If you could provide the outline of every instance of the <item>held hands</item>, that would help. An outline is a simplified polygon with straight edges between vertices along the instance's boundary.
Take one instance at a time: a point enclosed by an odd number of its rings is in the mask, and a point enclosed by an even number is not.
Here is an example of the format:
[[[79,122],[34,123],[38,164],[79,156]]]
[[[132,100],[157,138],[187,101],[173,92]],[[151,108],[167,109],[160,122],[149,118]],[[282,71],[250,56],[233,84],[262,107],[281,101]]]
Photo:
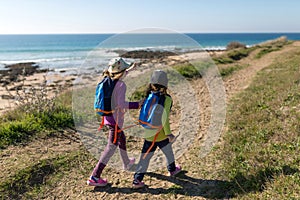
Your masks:
[[[141,108],[145,100],[146,99],[143,99],[138,102],[139,104],[139,108]]]

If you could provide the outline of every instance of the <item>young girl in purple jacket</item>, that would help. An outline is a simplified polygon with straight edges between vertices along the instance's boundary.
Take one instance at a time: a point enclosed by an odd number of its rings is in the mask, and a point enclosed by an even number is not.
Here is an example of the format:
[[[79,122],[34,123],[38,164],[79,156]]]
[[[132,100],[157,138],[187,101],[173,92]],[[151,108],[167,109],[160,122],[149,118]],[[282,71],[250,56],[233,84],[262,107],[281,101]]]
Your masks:
[[[104,116],[104,125],[108,126],[109,130],[109,133],[107,145],[104,150],[87,183],[88,185],[93,186],[104,186],[108,183],[107,179],[101,178],[101,174],[103,170],[114,153],[117,147],[119,147],[119,150],[123,164],[124,170],[129,170],[135,162],[135,158],[129,158],[127,153],[126,146],[126,139],[125,135],[123,131],[115,132],[116,128],[120,131],[123,128],[125,109],[139,109],[141,102],[125,102],[126,84],[121,80],[125,77],[129,70],[133,69],[136,66],[135,63],[131,66],[127,63],[121,58],[113,58],[109,63],[109,68],[103,74],[104,76],[108,76],[115,81],[117,81],[115,85],[112,97],[114,100],[116,108],[119,108],[110,116]]]

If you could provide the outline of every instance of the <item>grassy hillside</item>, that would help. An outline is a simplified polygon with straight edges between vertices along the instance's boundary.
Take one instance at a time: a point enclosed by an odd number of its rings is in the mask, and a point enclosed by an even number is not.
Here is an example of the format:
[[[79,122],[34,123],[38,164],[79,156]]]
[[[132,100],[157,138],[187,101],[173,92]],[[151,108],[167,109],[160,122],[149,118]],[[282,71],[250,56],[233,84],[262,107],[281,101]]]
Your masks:
[[[300,161],[299,153],[300,149],[300,70],[299,66],[300,60],[300,48],[298,50],[284,54],[274,60],[273,64],[261,71],[250,86],[232,101],[228,115],[228,130],[224,137],[225,142],[223,151],[225,160],[224,167],[227,173],[228,177],[236,183],[235,187],[230,189],[233,194],[240,194],[238,198],[252,199],[268,199],[271,197],[274,199],[296,199],[300,197],[300,175],[299,171]]]

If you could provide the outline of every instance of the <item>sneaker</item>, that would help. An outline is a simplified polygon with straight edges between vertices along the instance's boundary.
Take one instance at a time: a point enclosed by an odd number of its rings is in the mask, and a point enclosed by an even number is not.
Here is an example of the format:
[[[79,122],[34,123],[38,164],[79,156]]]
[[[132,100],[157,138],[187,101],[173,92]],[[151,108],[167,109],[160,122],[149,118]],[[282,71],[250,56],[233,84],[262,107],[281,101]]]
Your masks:
[[[136,179],[133,181],[133,187],[134,189],[143,188],[145,186],[144,182],[140,181]]]
[[[107,183],[107,179],[97,178],[93,176],[91,176],[89,180],[87,182],[88,185],[91,186],[102,186],[102,187],[107,185],[108,181]]]
[[[181,172],[181,166],[177,165],[174,171],[173,172],[169,172],[169,176],[174,176],[180,172]]]
[[[129,171],[131,168],[135,163],[135,158],[129,158],[129,165],[128,163],[126,167],[124,164],[123,169]]]

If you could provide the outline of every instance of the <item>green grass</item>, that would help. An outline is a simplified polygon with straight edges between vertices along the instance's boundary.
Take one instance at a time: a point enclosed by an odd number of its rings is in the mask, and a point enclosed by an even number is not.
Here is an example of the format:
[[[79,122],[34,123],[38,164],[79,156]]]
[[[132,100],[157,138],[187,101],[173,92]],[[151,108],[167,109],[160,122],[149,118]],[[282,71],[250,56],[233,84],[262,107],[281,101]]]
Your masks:
[[[230,66],[225,68],[221,68],[220,71],[221,76],[224,77],[228,76],[234,73],[234,72],[239,70],[245,68],[245,66],[239,65],[232,65],[234,66]]]
[[[253,49],[247,48],[249,49],[245,48],[241,48],[243,49],[229,51],[227,55],[229,58],[235,61],[240,60],[245,57],[247,57],[252,50]]]
[[[281,50],[283,46],[293,43],[290,41],[284,40],[280,41],[280,40],[278,41],[274,41],[272,44],[272,42],[269,44],[263,45],[262,44],[261,49],[254,58],[258,59],[271,52]]]
[[[147,85],[144,85],[136,89],[130,97],[127,98],[131,101],[138,101],[146,97],[146,93]]]
[[[253,51],[258,48],[256,47],[251,47],[249,48],[243,48],[231,50],[219,56],[215,57],[213,57],[213,61],[217,64],[228,64],[235,63],[237,61],[242,59],[246,57]]]
[[[299,154],[300,138],[300,100],[299,79],[300,75],[299,66],[300,61],[299,52],[283,57],[266,69],[260,72],[249,88],[236,98],[236,100],[231,104],[228,116],[229,129],[225,137],[225,142],[224,157],[226,161],[225,168],[228,177],[234,184],[231,188],[231,193],[239,199],[244,198],[246,199],[261,196],[265,197],[271,193],[275,199],[286,199],[286,197],[300,198],[299,170],[300,162]],[[283,185],[275,184],[273,183],[280,183]]]
[[[10,145],[25,142],[33,136],[37,134],[62,129],[66,127],[72,127],[74,126],[71,107],[70,106],[70,102],[67,102],[67,100],[64,100],[66,94],[60,97],[54,107],[43,109],[43,111],[41,112],[34,111],[29,113],[18,108],[3,115],[0,124],[0,148],[4,148]]]
[[[226,56],[221,56],[217,57],[214,57],[213,59],[216,64],[226,64],[235,63],[233,62],[235,61],[230,58]]]
[[[174,66],[173,68],[184,77],[189,78],[194,78],[201,77],[200,71],[193,65],[189,63],[187,64],[182,64]]]
[[[214,62],[217,64],[230,64],[249,56],[252,51],[259,49],[259,51],[255,56],[256,60],[271,52],[281,50],[284,46],[292,43],[292,42],[285,39],[280,39],[279,37],[279,39],[272,41],[269,42],[265,44],[255,46],[248,48],[240,48],[231,50],[219,56],[215,57],[213,57]]]

